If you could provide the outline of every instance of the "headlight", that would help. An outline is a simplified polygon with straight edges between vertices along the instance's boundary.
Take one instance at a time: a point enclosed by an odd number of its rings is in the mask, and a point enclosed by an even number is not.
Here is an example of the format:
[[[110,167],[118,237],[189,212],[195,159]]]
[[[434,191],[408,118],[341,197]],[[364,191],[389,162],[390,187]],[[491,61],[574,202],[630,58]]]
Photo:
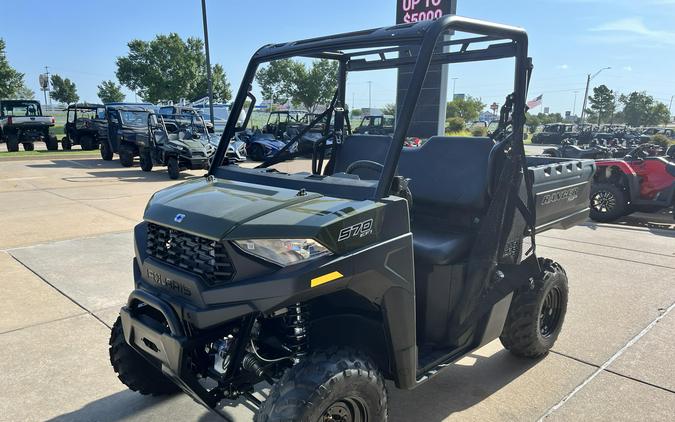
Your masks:
[[[287,266],[307,261],[331,254],[328,249],[313,239],[252,239],[250,240],[238,240],[233,242],[243,251],[250,254],[282,266]]]

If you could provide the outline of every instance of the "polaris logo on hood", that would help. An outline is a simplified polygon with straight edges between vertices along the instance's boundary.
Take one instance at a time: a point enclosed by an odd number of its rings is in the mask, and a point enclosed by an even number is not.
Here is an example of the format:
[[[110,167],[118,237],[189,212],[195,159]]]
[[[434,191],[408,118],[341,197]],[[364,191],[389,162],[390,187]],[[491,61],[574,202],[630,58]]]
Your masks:
[[[186,215],[184,214],[178,213],[174,218],[174,222],[178,223],[182,223],[182,222],[186,217]]]

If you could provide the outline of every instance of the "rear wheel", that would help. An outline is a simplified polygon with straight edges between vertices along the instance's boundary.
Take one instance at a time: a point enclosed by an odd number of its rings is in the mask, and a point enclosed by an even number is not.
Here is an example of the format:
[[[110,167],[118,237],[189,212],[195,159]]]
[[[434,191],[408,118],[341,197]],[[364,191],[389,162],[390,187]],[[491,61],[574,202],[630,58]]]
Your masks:
[[[177,157],[169,157],[167,161],[167,169],[170,179],[175,180],[179,178],[180,176],[180,170],[178,161]]]
[[[126,147],[120,147],[119,154],[120,164],[124,167],[133,167],[134,157],[132,150]]]
[[[621,187],[610,183],[594,183],[591,188],[590,211],[590,216],[594,221],[601,222],[611,222],[627,214],[628,212],[628,206],[625,193]]]
[[[523,287],[515,292],[500,339],[504,347],[517,356],[532,358],[543,356],[552,348],[562,328],[566,313],[568,298],[568,281],[565,271],[559,264],[547,259],[540,259],[540,265],[543,271],[543,276],[533,280],[529,285]]]
[[[387,395],[382,376],[372,361],[353,350],[338,349],[333,351],[312,354],[296,365],[288,369],[279,381],[273,385],[267,399],[256,413],[255,422],[298,421],[307,422],[322,421],[379,422],[387,420]]]
[[[149,172],[152,171],[153,165],[153,163],[150,150],[146,148],[143,148],[139,153],[139,157],[140,165],[141,169],[145,172]]]
[[[61,142],[62,148],[64,151],[69,150],[71,150],[72,146],[72,143],[69,137],[64,137]]]
[[[24,152],[25,151],[33,151],[34,149],[35,148],[33,143],[31,142],[29,143],[23,143]]]
[[[89,135],[82,135],[79,140],[82,150],[91,150],[95,148],[95,142],[93,138]]]
[[[258,144],[254,144],[251,146],[250,157],[255,161],[264,161],[264,151],[262,146]]]
[[[113,153],[107,141],[104,140],[100,145],[100,150],[101,158],[106,161],[111,161],[113,158]]]
[[[19,144],[18,139],[15,135],[9,135],[6,140],[8,153],[9,152],[18,152],[19,148]]]
[[[110,361],[119,379],[123,383],[130,389],[144,395],[163,395],[175,393],[180,390],[173,382],[163,375],[161,371],[152,365],[130,346],[126,343],[123,332],[120,318],[118,317],[112,328],[109,343],[110,346],[109,351]]]
[[[56,137],[54,136],[49,136],[45,139],[45,143],[48,151],[54,151],[58,150],[58,141]]]

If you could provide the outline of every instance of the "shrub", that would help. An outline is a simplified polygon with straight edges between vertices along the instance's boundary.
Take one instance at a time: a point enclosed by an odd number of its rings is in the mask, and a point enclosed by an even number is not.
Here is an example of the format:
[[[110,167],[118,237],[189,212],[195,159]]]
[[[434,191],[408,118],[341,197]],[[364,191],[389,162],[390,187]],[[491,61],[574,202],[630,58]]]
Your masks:
[[[465,129],[465,122],[462,118],[458,117],[452,117],[446,120],[446,131],[449,132],[459,132]]]

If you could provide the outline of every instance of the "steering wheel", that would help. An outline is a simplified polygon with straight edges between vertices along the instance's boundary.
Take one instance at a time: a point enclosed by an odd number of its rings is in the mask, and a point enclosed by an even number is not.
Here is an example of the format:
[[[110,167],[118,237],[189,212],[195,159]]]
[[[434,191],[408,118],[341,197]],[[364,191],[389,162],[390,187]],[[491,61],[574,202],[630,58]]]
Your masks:
[[[381,174],[384,168],[382,164],[369,160],[357,160],[349,165],[344,172],[351,175],[356,169],[363,168],[375,171]]]

